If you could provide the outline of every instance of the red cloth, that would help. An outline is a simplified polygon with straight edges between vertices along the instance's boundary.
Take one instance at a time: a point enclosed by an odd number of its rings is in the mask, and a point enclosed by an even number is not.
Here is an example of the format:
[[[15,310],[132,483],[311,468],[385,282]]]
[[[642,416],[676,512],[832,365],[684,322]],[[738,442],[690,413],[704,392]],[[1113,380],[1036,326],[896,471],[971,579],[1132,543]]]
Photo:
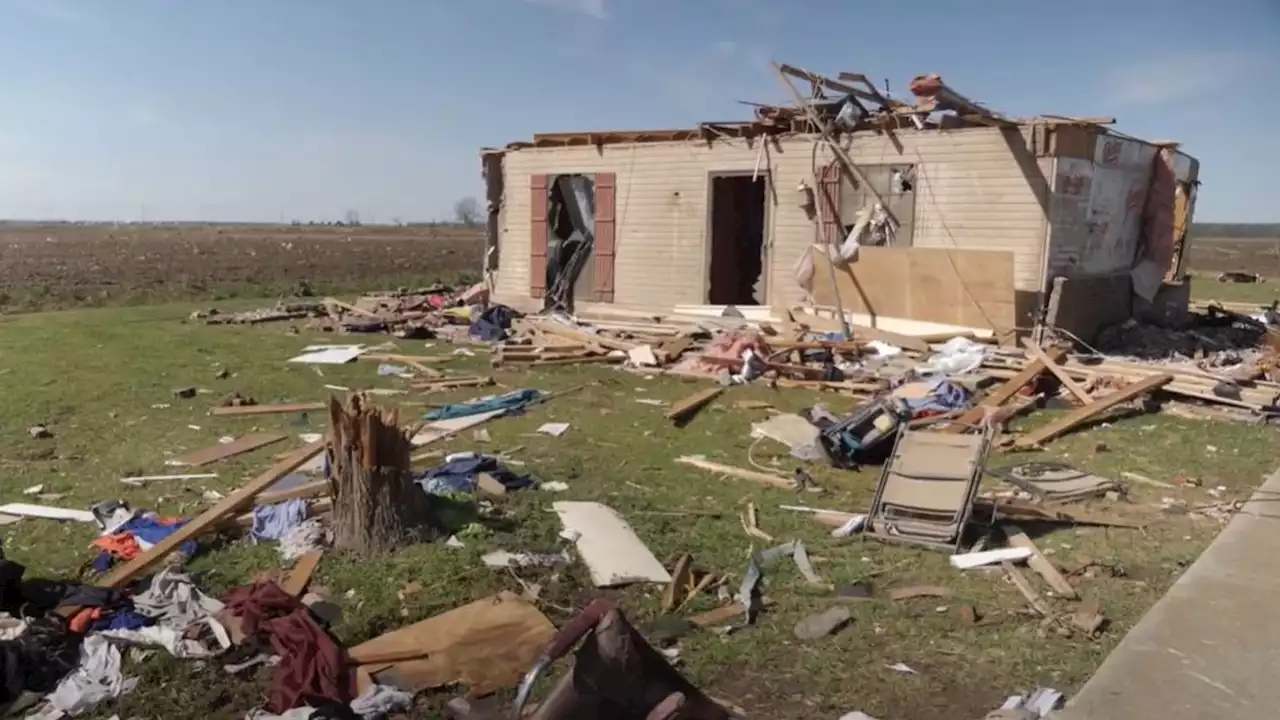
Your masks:
[[[352,676],[341,649],[317,622],[306,607],[275,584],[267,582],[244,586],[230,591],[223,601],[230,611],[240,617],[244,633],[248,636],[261,632],[269,637],[274,653],[282,658],[275,671],[268,695],[267,710],[280,715],[293,708],[306,705],[317,707],[330,704],[348,705],[353,697]]]

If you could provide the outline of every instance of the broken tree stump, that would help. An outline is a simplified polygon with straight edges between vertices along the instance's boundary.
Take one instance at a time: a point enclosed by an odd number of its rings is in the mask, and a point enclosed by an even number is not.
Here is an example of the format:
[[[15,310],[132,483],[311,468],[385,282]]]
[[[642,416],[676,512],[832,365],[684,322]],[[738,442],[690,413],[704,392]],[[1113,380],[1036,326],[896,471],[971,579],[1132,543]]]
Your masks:
[[[413,481],[410,457],[412,446],[409,432],[398,425],[398,412],[367,407],[363,396],[354,395],[345,409],[337,399],[331,398],[329,405],[332,439],[332,489],[335,548],[376,555],[430,537],[430,502],[426,493]]]

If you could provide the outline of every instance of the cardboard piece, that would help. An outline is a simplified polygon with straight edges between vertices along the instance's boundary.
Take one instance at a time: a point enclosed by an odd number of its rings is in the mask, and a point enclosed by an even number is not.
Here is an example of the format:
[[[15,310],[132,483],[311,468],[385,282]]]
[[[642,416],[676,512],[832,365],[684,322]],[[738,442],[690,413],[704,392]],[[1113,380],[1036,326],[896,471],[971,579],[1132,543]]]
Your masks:
[[[473,695],[484,695],[515,684],[535,662],[554,635],[555,627],[537,608],[510,592],[503,592],[380,636],[349,649],[348,653],[354,664],[365,665],[369,678],[390,670],[398,680],[416,692],[458,683],[465,684]],[[421,653],[417,659],[379,664],[365,664],[362,659],[409,651]]]

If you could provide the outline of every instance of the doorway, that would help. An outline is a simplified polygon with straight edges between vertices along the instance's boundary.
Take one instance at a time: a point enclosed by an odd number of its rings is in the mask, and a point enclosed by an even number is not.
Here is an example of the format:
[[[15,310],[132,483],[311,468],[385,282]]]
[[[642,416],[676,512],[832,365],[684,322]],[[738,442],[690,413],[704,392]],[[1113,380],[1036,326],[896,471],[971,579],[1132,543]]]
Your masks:
[[[765,245],[767,177],[764,173],[753,178],[751,174],[712,175],[710,205],[710,248],[708,302],[713,305],[764,305],[766,291],[763,270],[765,266]]]

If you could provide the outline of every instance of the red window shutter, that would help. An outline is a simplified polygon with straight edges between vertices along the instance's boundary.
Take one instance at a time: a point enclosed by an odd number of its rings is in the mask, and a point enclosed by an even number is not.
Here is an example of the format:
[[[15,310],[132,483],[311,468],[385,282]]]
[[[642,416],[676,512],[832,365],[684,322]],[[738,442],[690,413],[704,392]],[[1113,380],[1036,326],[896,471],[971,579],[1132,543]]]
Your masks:
[[[535,174],[530,176],[531,192],[531,245],[530,268],[530,297],[541,298],[545,296],[546,284],[549,227],[548,222],[548,174]]]
[[[595,178],[595,199],[596,207],[594,247],[595,264],[594,285],[594,298],[596,302],[605,302],[610,303],[614,302],[615,286],[616,225],[616,173],[596,173]]]
[[[839,213],[841,189],[841,169],[838,163],[834,162],[819,170],[820,182],[818,190],[820,218],[819,242],[825,244],[839,244],[843,238],[843,228]]]

